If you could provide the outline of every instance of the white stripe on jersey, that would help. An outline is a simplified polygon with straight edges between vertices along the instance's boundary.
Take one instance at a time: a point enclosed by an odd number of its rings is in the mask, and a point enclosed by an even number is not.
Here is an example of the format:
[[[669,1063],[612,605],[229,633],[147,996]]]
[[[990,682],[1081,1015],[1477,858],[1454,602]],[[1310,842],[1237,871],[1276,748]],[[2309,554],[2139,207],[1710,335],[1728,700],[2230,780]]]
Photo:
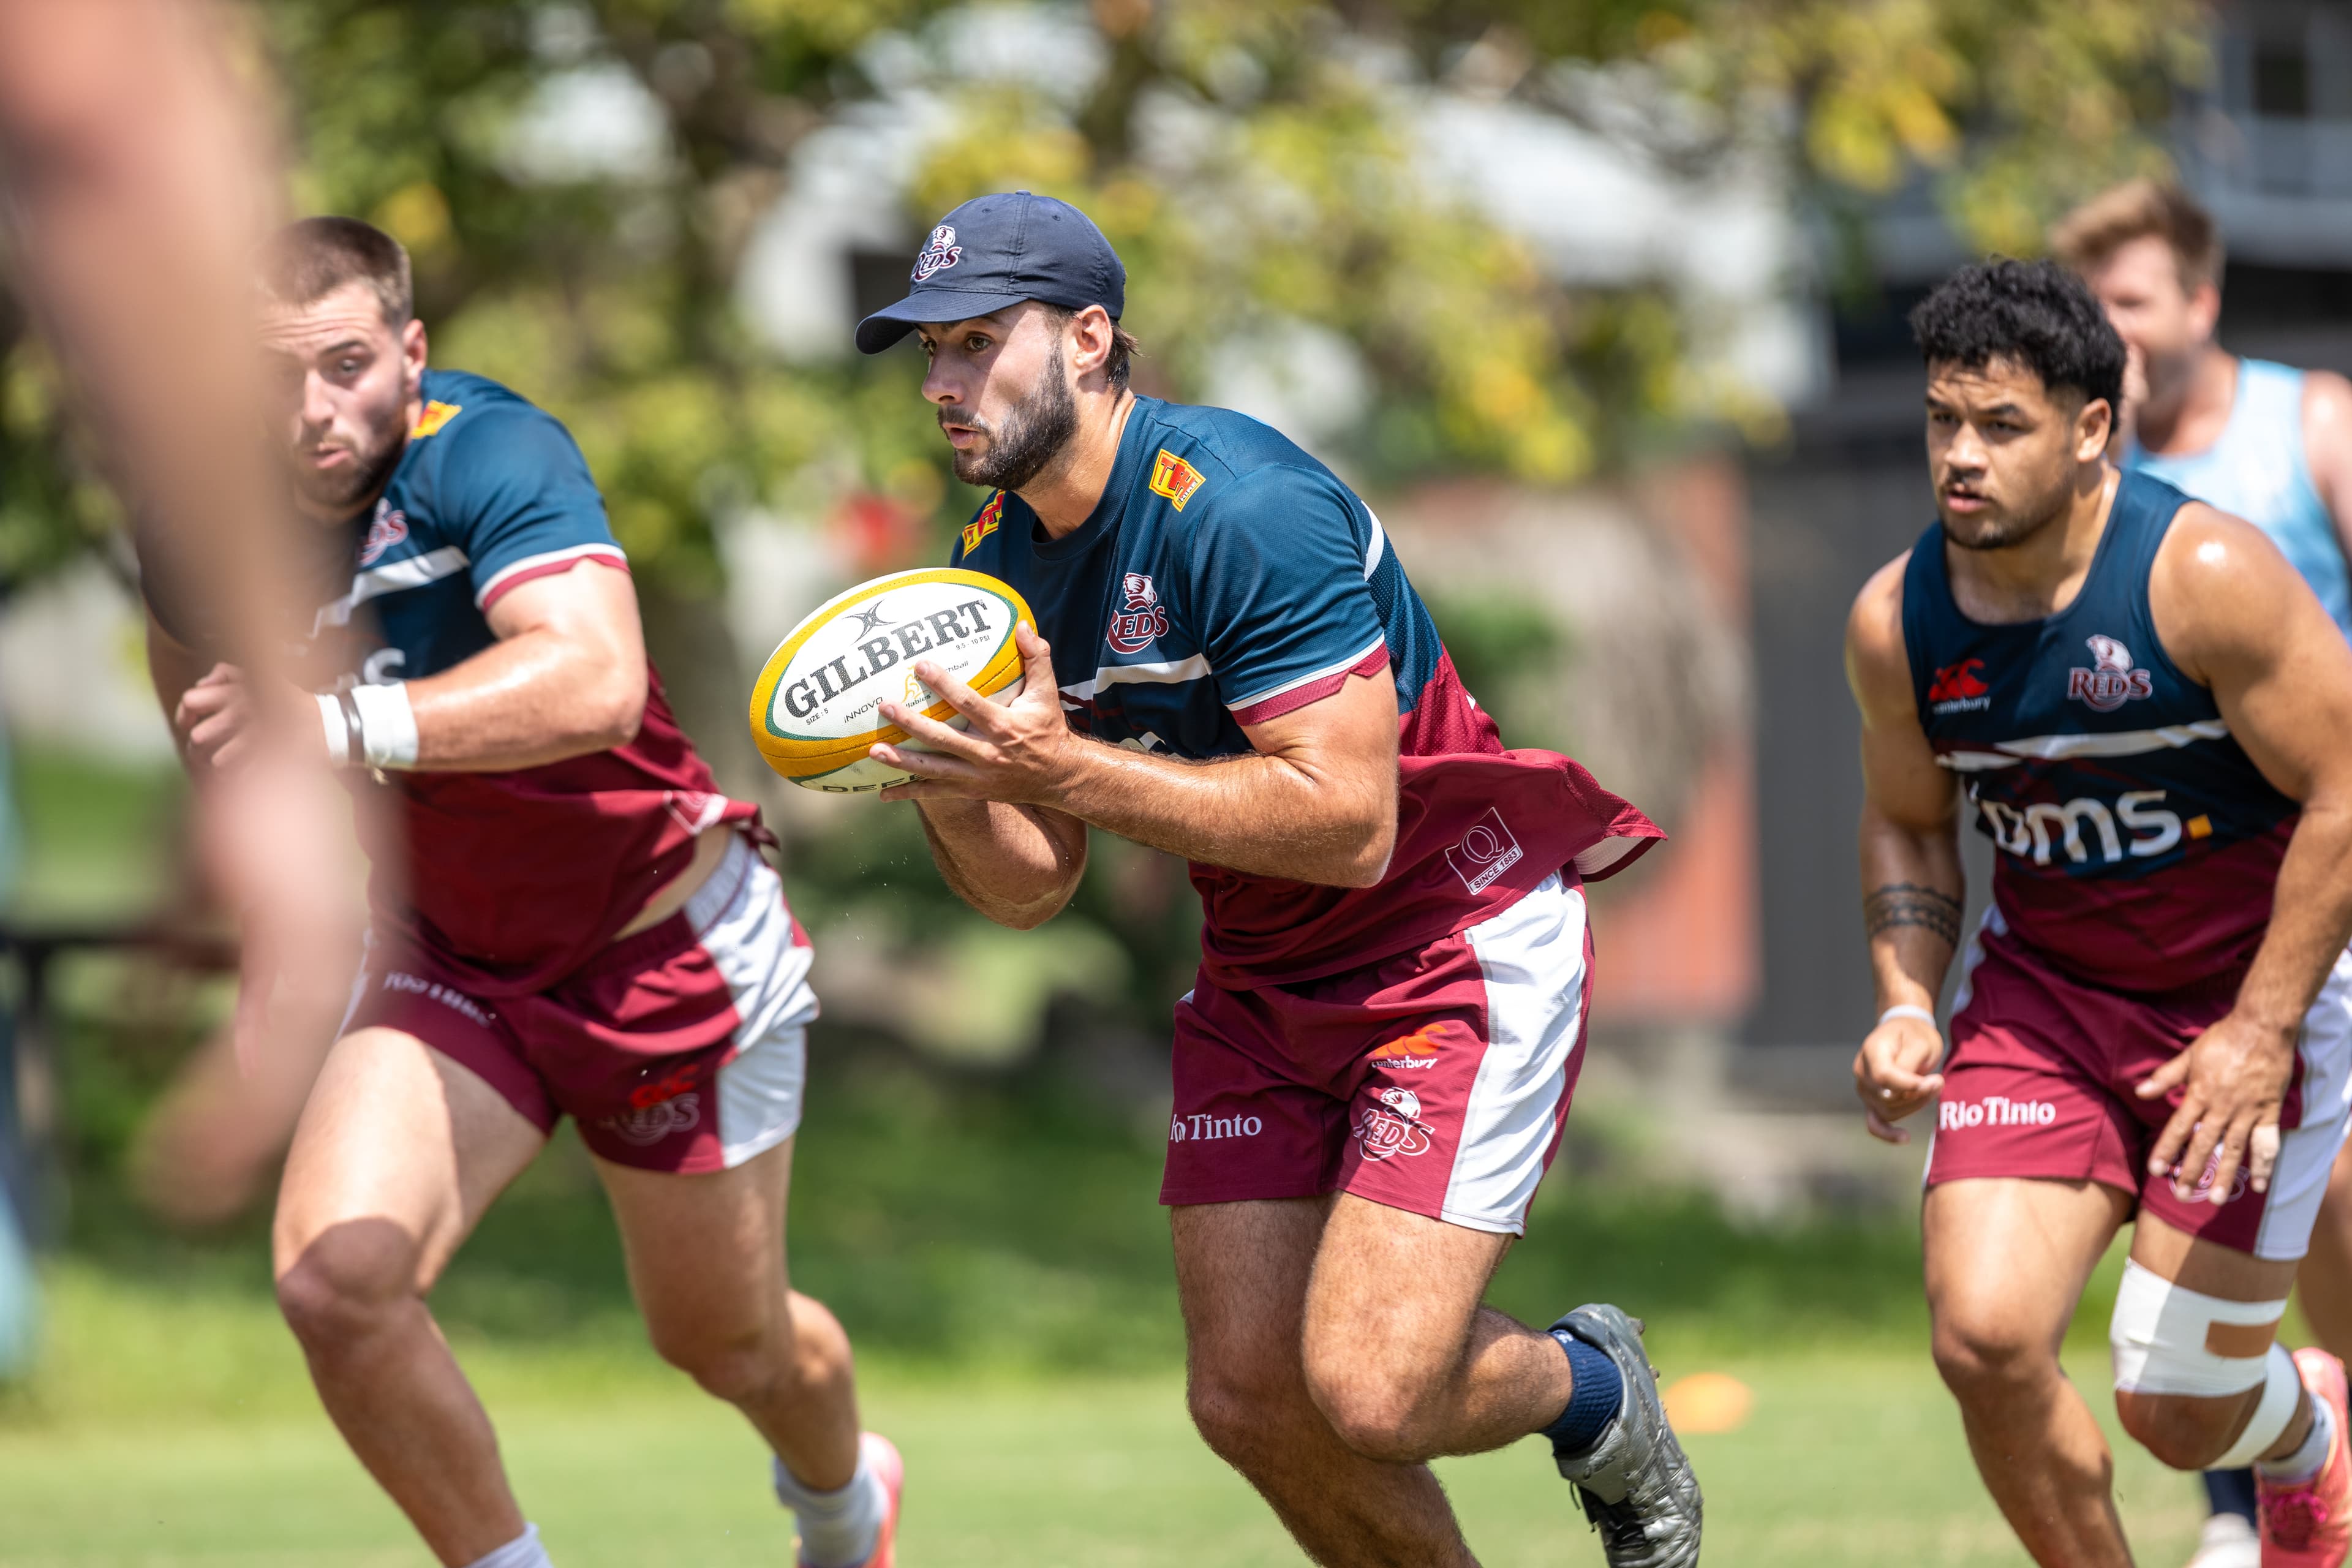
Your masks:
[[[1386,644],[1384,633],[1350,656],[1328,667],[1303,675],[1226,705],[1230,710],[1241,710],[1255,707],[1298,688],[1351,671],[1377,650],[1384,649]]]
[[[2061,734],[1996,742],[1994,751],[1958,750],[1937,757],[1940,764],[1957,772],[1972,772],[2008,767],[2026,760],[2057,761],[2081,757],[2120,757],[2188,747],[2201,740],[2226,740],[2230,733],[2226,721],[2217,719],[2142,731],[2098,734]]]
[[[312,636],[326,627],[348,625],[357,606],[389,593],[428,584],[464,570],[471,563],[463,549],[451,545],[355,574],[347,595],[321,607],[314,619]]]
[[[1204,656],[1196,654],[1185,659],[1099,667],[1091,679],[1065,686],[1060,689],[1065,697],[1080,702],[1093,699],[1104,687],[1126,683],[1157,683],[1178,684],[1209,676],[1213,671]]]
[[[502,568],[478,590],[474,599],[478,608],[516,574],[561,562],[567,562],[592,556],[603,556],[625,563],[625,554],[615,543],[593,542],[521,558]]]

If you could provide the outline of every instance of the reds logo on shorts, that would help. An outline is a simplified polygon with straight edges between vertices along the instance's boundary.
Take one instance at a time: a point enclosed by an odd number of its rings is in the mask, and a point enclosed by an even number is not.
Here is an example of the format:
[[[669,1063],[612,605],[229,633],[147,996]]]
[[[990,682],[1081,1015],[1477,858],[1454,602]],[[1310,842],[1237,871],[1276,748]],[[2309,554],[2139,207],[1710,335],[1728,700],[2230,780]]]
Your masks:
[[[699,1125],[700,1095],[688,1092],[603,1120],[600,1124],[623,1140],[637,1146],[650,1146],[678,1133],[690,1131]]]
[[[1362,1143],[1364,1159],[1381,1162],[1397,1155],[1416,1156],[1426,1152],[1433,1144],[1429,1130],[1420,1122],[1420,1098],[1411,1090],[1389,1086],[1379,1091],[1380,1105],[1365,1110],[1354,1134]]]

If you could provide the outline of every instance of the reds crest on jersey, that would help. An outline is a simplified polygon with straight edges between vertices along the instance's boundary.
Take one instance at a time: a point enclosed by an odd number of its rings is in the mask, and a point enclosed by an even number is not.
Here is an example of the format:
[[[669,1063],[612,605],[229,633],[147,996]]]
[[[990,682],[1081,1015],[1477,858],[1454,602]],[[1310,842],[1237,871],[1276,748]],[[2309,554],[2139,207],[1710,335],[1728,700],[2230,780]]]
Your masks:
[[[951,226],[941,225],[935,228],[914,263],[911,277],[914,282],[924,281],[936,273],[954,267],[961,260],[961,247],[955,244],[955,231]]]
[[[1106,637],[1110,648],[1124,655],[1142,652],[1169,629],[1168,616],[1159,598],[1152,578],[1146,574],[1125,573],[1121,581],[1126,608],[1113,616]]]
[[[379,499],[375,517],[372,522],[358,560],[358,565],[362,569],[373,564],[392,547],[408,537],[408,527],[403,510],[388,509],[385,502]]]
[[[2115,711],[2130,700],[2150,698],[2153,694],[2152,674],[2146,668],[2135,668],[2130,649],[2116,638],[2095,634],[2086,640],[2095,660],[2094,668],[2073,667],[2068,672],[2067,698],[2083,700],[2097,712]]]

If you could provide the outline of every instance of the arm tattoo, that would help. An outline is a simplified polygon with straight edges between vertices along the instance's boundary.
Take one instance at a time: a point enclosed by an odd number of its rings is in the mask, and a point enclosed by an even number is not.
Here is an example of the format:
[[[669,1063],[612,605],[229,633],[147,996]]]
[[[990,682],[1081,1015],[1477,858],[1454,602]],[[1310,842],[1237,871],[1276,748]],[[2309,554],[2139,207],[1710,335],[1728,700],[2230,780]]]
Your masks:
[[[1958,946],[1962,910],[1961,902],[1933,888],[1909,883],[1891,883],[1872,890],[1863,900],[1867,935],[1873,938],[1893,928],[1906,926],[1923,927],[1954,946]]]

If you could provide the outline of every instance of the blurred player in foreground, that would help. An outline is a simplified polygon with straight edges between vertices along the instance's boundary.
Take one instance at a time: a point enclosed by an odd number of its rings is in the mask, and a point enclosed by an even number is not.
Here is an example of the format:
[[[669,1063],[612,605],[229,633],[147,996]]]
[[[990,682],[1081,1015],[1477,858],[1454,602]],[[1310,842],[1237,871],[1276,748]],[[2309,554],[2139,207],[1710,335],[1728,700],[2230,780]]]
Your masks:
[[[2143,180],[2118,186],[2078,208],[2053,230],[2053,252],[2087,280],[2128,350],[2123,463],[2263,529],[2308,583],[2342,633],[2352,637],[2352,574],[2347,574],[2345,542],[2352,530],[2352,383],[2331,372],[2305,372],[2231,353],[2215,342],[2223,261],[2221,237],[2213,218],[2179,187]],[[2297,1279],[2300,1305],[2322,1345],[2340,1356],[2352,1352],[2352,1145],[2340,1154]],[[2204,1477],[2214,1513],[2192,1568],[2253,1568],[2259,1560],[2255,1484],[2250,1470],[2231,1470]]]
[[[782,1235],[793,1132],[801,1114],[810,952],[751,836],[752,807],[723,797],[672,718],[646,663],[630,578],[580,452],[558,423],[496,383],[426,366],[425,332],[412,314],[408,258],[394,240],[357,220],[321,217],[283,232],[267,266],[264,338],[282,374],[277,429],[310,542],[315,611],[302,689],[189,658],[178,630],[187,611],[163,580],[150,578],[151,656],[194,767],[235,766],[259,717],[273,710],[406,826],[404,842],[374,845],[373,929],[350,1015],[305,1109],[284,1175],[275,1234],[278,1295],[330,1415],[444,1564],[535,1568],[549,1560],[507,1484],[489,1423],[429,1315],[425,1296],[488,1204],[539,1153],[561,1113],[575,1117],[621,1226],[635,1294],[660,1353],[744,1413],[776,1452],[775,1489],[800,1517],[803,1562],[822,1568],[889,1563],[900,1470],[887,1442],[858,1432],[848,1342],[829,1311],[788,1288]]]
[[[260,376],[248,326],[252,252],[269,230],[274,165],[256,116],[226,62],[219,7],[193,0],[0,0],[0,222],[6,223],[11,279],[53,349],[78,408],[98,437],[110,478],[132,510],[143,561],[173,572],[210,611],[205,629],[226,652],[259,669],[275,665],[278,641],[268,631],[295,616],[275,481],[259,433]],[[247,931],[244,995],[268,997],[276,958],[298,954],[338,891],[334,868],[351,836],[347,812],[301,729],[253,747],[247,766],[212,778],[195,799],[199,848]],[[265,1008],[239,1010],[244,1046],[261,1052]]]
[[[1939,522],[1864,588],[1848,626],[1848,670],[1863,716],[1864,910],[1883,1014],[1854,1062],[1871,1131],[1900,1142],[1897,1122],[1941,1095],[1927,1178],[1923,1239],[1937,1361],[1958,1402],[1981,1476],[2025,1546],[2044,1568],[2120,1568],[2131,1561],[2111,1494],[2105,1440],[2056,1354],[2086,1278],[2124,1223],[2136,1229],[2112,1323],[2117,1411],[2126,1431],[2175,1468],[2255,1465],[2266,1568],[2336,1568],[2352,1539],[2344,1365],[2316,1348],[2290,1356],[2273,1339],[2345,1130],[2352,1053],[2352,652],[2279,550],[2252,526],[2107,460],[2126,352],[2084,285],[2055,264],[1996,261],[1956,273],[1913,314],[1927,373],[1927,446]],[[1931,1011],[1958,941],[1964,883],[1956,837],[1962,788],[1997,848],[1993,904],[1966,958],[1948,1062]]]
[[[918,802],[942,876],[996,922],[1034,928],[1063,908],[1084,873],[1090,825],[1189,858],[1208,913],[1199,983],[1176,1006],[1173,1112],[1165,1183],[1190,1343],[1190,1409],[1205,1439],[1255,1485],[1313,1559],[1334,1565],[1474,1562],[1427,1460],[1546,1434],[1619,1568],[1698,1561],[1700,1492],[1663,1413],[1634,1322],[1612,1306],[1580,1307],[1540,1332],[1480,1305],[1556,1146],[1579,1068],[1591,968],[1582,879],[1612,873],[1656,839],[1658,830],[1562,756],[1502,750],[1491,721],[1472,703],[1371,512],[1320,464],[1266,426],[1235,414],[1141,398],[1129,390],[1122,265],[1087,217],[1067,205],[1020,193],[979,197],[946,216],[915,261],[910,297],[860,323],[858,346],[875,353],[916,331],[930,363],[925,385],[962,479],[997,490],[963,531],[953,562],[1009,582],[1028,600],[1046,637],[1022,631],[1026,688],[1002,707],[919,661],[916,673],[969,720],[967,733],[884,704],[931,752],[877,746],[873,755],[918,777],[885,795]]]

